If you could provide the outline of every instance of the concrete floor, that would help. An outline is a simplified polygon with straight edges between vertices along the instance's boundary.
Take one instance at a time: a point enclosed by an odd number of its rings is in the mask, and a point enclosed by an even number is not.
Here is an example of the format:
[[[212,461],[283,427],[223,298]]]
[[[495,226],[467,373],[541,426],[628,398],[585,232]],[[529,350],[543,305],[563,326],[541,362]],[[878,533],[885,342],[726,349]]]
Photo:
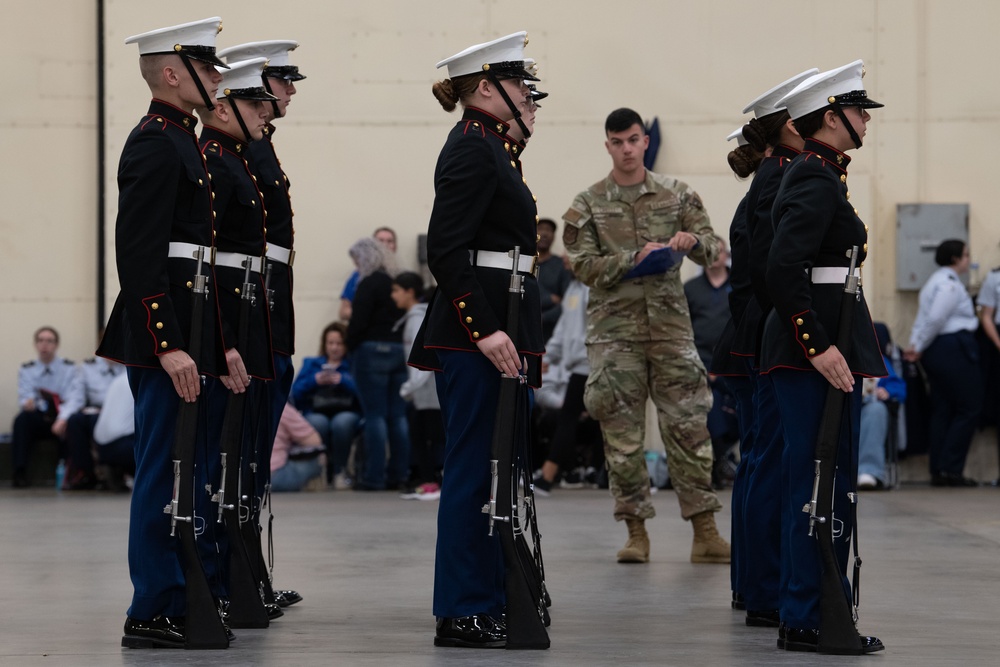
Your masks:
[[[879,636],[889,648],[883,653],[862,658],[818,657],[775,650],[775,630],[746,628],[741,615],[729,609],[729,567],[689,564],[690,528],[679,518],[674,494],[661,491],[655,499],[661,515],[652,523],[652,562],[647,565],[617,565],[613,558],[626,533],[610,516],[611,502],[604,490],[560,491],[538,502],[549,585],[554,599],[551,650],[540,652],[477,651],[433,648],[430,607],[437,502],[402,501],[393,493],[320,492],[284,495],[275,498],[277,547],[276,586],[298,589],[306,598],[265,630],[237,630],[238,640],[226,651],[203,652],[120,649],[120,633],[131,591],[125,558],[128,496],[86,492],[56,494],[48,489],[0,492],[0,610],[0,664],[5,665],[347,665],[570,665],[789,665],[864,662],[882,665],[995,665],[1000,647],[1000,489],[953,490],[908,484],[897,491],[863,494],[861,545],[864,559],[861,630]],[[719,527],[728,533],[729,517],[722,513]]]

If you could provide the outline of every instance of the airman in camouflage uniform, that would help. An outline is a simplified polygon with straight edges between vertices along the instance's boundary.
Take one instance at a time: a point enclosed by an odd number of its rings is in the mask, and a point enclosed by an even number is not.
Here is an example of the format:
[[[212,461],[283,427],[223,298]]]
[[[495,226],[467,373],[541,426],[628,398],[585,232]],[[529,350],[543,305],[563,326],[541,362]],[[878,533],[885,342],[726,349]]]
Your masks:
[[[614,518],[627,521],[630,538],[618,555],[619,562],[648,562],[649,544],[643,521],[655,515],[644,454],[646,401],[650,396],[657,408],[658,420],[683,518],[693,520],[695,535],[691,561],[729,563],[729,546],[717,533],[713,514],[722,508],[711,486],[712,451],[705,420],[712,401],[705,370],[695,348],[688,308],[677,264],[663,273],[622,280],[627,273],[654,250],[670,247],[704,266],[715,261],[722,241],[714,234],[700,198],[691,188],[676,179],[646,171],[642,160],[648,141],[639,115],[627,108],[613,112],[606,123],[607,147],[615,165],[610,175],[577,196],[566,214],[563,240],[577,278],[591,287],[587,316],[587,344],[591,370],[585,393],[586,408],[601,424],[605,437],[610,486],[615,501]]]

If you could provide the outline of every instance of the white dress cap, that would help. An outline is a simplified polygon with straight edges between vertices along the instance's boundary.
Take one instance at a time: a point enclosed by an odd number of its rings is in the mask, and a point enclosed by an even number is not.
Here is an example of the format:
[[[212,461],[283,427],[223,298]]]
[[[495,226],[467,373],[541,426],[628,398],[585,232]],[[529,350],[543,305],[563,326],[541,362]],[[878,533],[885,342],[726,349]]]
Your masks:
[[[862,82],[864,71],[863,61],[859,59],[841,67],[817,74],[805,80],[776,102],[776,106],[785,106],[793,120],[836,103],[846,106],[856,106],[864,108],[879,108],[885,106],[868,98]]]
[[[307,77],[298,73],[298,67],[292,64],[290,58],[290,52],[298,48],[299,43],[293,40],[266,40],[264,41],[250,42],[220,50],[217,55],[227,62],[235,62],[256,57],[262,57],[267,58],[269,62],[265,69],[265,75],[290,80],[300,80]]]
[[[221,99],[229,97],[242,99],[264,101],[271,101],[279,99],[267,92],[263,85],[263,70],[268,61],[261,57],[231,63],[228,69],[217,68],[223,77],[216,95],[217,99]]]
[[[499,77],[520,78],[533,81],[538,79],[525,68],[524,48],[528,42],[526,31],[522,31],[485,43],[471,46],[460,52],[437,63],[436,68],[447,66],[449,78],[491,71]]]
[[[222,29],[222,20],[219,16],[197,21],[158,29],[126,38],[125,44],[137,43],[140,55],[146,55],[175,53],[214,64],[225,66],[215,53],[216,37]]]
[[[775,103],[800,83],[819,72],[819,68],[812,68],[794,76],[757,97],[745,106],[742,112],[746,114],[752,112],[755,118],[759,119],[771,114],[784,110],[785,106],[775,106]]]
[[[727,141],[730,141],[736,138],[738,146],[743,146],[748,145],[749,142],[745,139],[742,133],[742,126],[741,126],[729,134],[726,138]]]

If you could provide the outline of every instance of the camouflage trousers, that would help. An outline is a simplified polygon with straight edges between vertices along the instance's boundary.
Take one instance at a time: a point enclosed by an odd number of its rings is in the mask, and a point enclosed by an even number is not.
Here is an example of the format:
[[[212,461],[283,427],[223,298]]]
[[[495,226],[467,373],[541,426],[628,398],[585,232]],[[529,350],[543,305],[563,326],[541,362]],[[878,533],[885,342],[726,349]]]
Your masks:
[[[682,517],[686,519],[706,511],[720,511],[721,505],[711,483],[713,456],[707,425],[707,416],[712,400],[704,368],[693,345],[668,342],[621,342],[588,344],[588,355],[591,369],[583,399],[590,415],[599,421],[604,435],[610,489],[615,501],[614,514],[617,521],[632,518],[650,519],[654,515],[644,451],[647,396],[656,406],[658,424],[668,460],[671,480],[679,501]]]

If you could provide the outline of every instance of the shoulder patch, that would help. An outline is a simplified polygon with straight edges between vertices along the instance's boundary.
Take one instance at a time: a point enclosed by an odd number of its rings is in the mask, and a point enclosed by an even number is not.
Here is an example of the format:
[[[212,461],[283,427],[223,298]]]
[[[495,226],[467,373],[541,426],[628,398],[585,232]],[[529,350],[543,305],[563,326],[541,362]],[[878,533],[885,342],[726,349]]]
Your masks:
[[[62,360],[65,365],[74,365],[74,363],[76,363],[69,359],[64,359]]]
[[[689,201],[690,205],[699,210],[704,210],[704,206],[702,201],[697,193],[692,192]]]
[[[94,364],[96,363],[96,359],[95,357],[91,357],[84,360],[83,363],[88,364]]]
[[[22,365],[23,368],[28,368],[36,365],[38,361],[34,360],[29,361],[25,362]]]
[[[563,220],[568,223],[573,224],[577,222],[581,219],[582,215],[579,211],[571,207],[563,216]]]

